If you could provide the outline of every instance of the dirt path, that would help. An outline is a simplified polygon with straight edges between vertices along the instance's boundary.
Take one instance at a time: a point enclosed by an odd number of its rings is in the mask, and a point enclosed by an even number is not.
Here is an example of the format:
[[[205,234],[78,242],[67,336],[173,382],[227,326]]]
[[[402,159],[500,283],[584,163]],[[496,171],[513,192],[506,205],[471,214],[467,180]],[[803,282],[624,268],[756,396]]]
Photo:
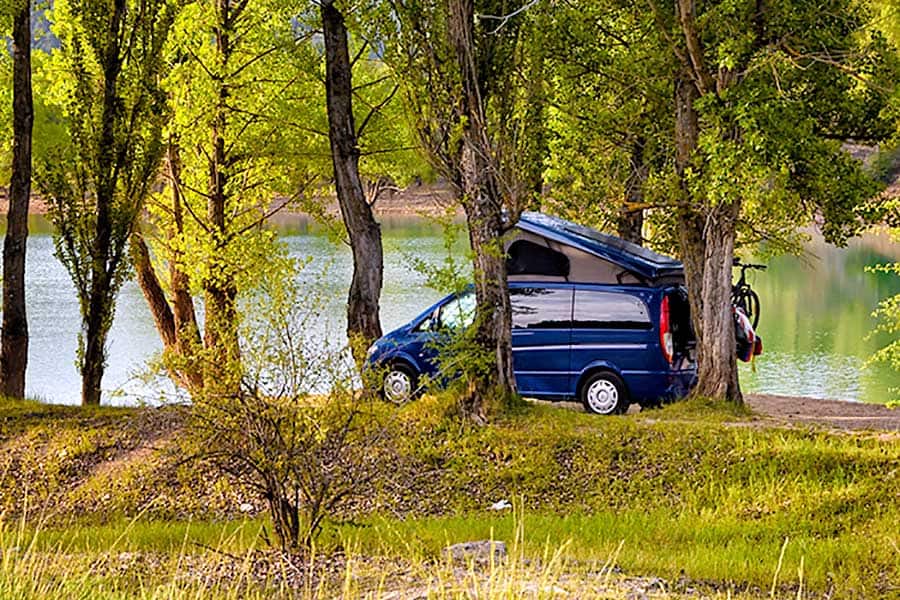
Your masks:
[[[836,429],[853,430],[900,431],[900,408],[892,409],[882,405],[832,400],[761,394],[749,394],[744,397],[748,405],[756,412],[777,422],[795,425],[813,424],[829,426]]]

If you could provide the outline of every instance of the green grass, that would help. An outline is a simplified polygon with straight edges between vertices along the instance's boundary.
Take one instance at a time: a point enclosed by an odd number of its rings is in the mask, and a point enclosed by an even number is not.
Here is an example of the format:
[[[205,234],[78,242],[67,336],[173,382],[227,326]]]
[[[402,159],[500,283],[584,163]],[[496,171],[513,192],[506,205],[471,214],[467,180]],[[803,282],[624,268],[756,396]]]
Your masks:
[[[63,527],[31,527],[26,530],[34,539],[34,548],[39,551],[48,552],[61,548],[71,553],[86,554],[104,552],[154,552],[175,555],[181,552],[215,549],[233,554],[239,554],[265,545],[265,537],[272,528],[263,517],[253,519],[218,522],[167,521],[136,519],[118,519],[102,524],[80,524]]]
[[[613,555],[624,572],[676,581],[682,576],[714,586],[769,591],[777,569],[779,597],[795,596],[798,587],[839,598],[896,598],[900,564],[900,437],[893,434],[838,434],[816,429],[781,429],[761,426],[746,409],[695,399],[643,414],[603,418],[548,405],[522,407],[484,427],[464,425],[450,417],[453,399],[428,397],[398,410],[377,404],[374,414],[391,428],[389,472],[366,493],[371,512],[347,515],[349,524],[328,526],[320,542],[323,552],[349,547],[365,555],[431,562],[447,543],[492,537],[508,541],[516,536],[514,516],[485,510],[496,500],[510,499],[521,508],[522,550],[529,559],[556,552],[578,570],[605,563]],[[142,446],[136,436],[156,412],[124,409],[88,410],[13,404],[0,407],[0,440],[7,450],[0,488],[0,504],[14,508],[26,482],[35,500],[52,499],[53,518],[39,523],[42,510],[33,508],[25,530],[37,533],[31,548],[39,555],[94,556],[111,551],[157,554],[175,561],[180,555],[218,551],[238,556],[264,544],[262,531],[272,532],[264,518],[234,518],[242,491],[181,461],[185,451],[156,452],[122,468],[111,481],[95,474],[97,466]],[[53,562],[44,571],[47,577],[61,567]],[[95,498],[105,493],[112,497],[100,504]]]
[[[830,577],[838,576],[837,591],[844,597],[889,597],[878,585],[881,572],[897,572],[897,535],[888,521],[874,522],[869,527],[824,535],[822,527],[793,522],[785,516],[749,521],[710,512],[699,514],[631,510],[620,512],[579,513],[568,515],[527,514],[522,518],[526,556],[540,557],[546,548],[564,548],[564,558],[582,563],[602,564],[618,551],[617,563],[626,573],[656,575],[675,582],[683,573],[695,580],[731,585],[739,589],[750,587],[768,589],[777,567],[782,546],[787,542],[779,582],[791,588],[799,587],[801,581],[800,568],[803,560],[803,580],[808,588],[821,591],[827,589]],[[400,520],[383,518],[374,519],[362,526],[344,527],[341,535],[358,542],[361,551],[398,556],[436,557],[446,544],[475,539],[511,540],[516,526],[512,515],[500,516],[470,514],[452,517]]]
[[[260,572],[257,549],[261,520],[236,523],[165,523],[136,521],[80,528],[31,529],[22,522],[14,528],[0,523],[0,599],[33,600],[47,598],[140,599],[229,599],[296,598],[305,600],[397,597],[468,598],[495,600],[524,597],[551,598],[562,588],[580,598],[612,600],[630,598],[633,588],[613,573],[610,557],[598,565],[573,564],[567,559],[568,545],[544,545],[535,556],[542,560],[532,561],[533,550],[525,541],[520,522],[500,519],[511,527],[508,559],[486,564],[452,563],[443,558],[418,554],[411,548],[402,556],[372,560],[364,553],[387,550],[383,547],[363,548],[356,536],[344,538],[346,560],[335,570],[326,568],[329,563],[300,561],[293,566],[273,564],[274,570]],[[289,584],[284,577],[298,570],[307,574]],[[745,594],[716,594],[709,598],[745,598]],[[667,598],[681,598],[677,591],[665,594]]]
[[[661,409],[639,413],[635,418],[643,420],[657,420],[655,419],[702,421],[709,423],[746,422],[753,420],[754,415],[751,409],[745,405],[723,402],[701,397],[692,397],[684,400],[667,404]]]
[[[900,437],[890,434],[837,434],[815,429],[760,428],[746,409],[695,399],[642,415],[601,419],[579,412],[543,405],[502,418],[488,428],[456,430],[427,413],[441,414],[433,407],[409,407],[412,454],[421,458],[421,466],[443,466],[442,476],[429,480],[451,515],[409,519],[383,518],[343,535],[356,535],[372,551],[433,554],[447,542],[495,535],[499,540],[509,536],[513,521],[490,514],[485,508],[499,499],[520,499],[525,508],[526,549],[536,556],[544,546],[568,543],[565,554],[571,558],[602,561],[623,542],[619,563],[627,571],[676,579],[683,573],[693,579],[769,588],[786,539],[780,582],[825,592],[833,585],[842,597],[892,597],[900,578]],[[415,487],[416,494],[430,495],[423,487]]]

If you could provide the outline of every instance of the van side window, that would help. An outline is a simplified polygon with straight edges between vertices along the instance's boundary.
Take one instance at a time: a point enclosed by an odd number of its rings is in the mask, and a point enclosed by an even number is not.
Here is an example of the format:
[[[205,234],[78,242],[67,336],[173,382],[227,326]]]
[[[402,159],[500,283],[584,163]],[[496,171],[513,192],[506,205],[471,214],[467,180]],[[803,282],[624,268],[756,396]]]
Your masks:
[[[652,329],[652,324],[647,307],[639,298],[623,293],[606,292],[583,290],[576,290],[573,328],[588,329],[602,328],[607,329]]]
[[[550,329],[569,328],[571,324],[572,296],[572,289],[530,288],[514,288],[509,290],[512,309],[512,323],[513,329]]]

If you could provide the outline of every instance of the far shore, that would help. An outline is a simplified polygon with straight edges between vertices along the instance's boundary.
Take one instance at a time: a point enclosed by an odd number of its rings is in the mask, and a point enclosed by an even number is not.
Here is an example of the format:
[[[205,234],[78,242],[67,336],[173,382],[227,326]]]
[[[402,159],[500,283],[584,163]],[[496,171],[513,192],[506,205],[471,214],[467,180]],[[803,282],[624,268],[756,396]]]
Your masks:
[[[415,184],[402,189],[389,189],[380,194],[373,207],[376,216],[435,216],[450,213],[461,214],[461,209],[455,201],[452,192],[446,184]],[[29,215],[45,216],[49,210],[48,204],[38,194],[32,194],[29,207]],[[327,215],[339,215],[339,209],[336,199],[332,196],[324,199],[322,207]],[[315,211],[305,210],[300,204],[284,206],[284,213],[315,215]],[[8,198],[7,189],[0,187],[0,214],[5,215],[8,211]],[[273,203],[273,208],[279,205],[281,201],[277,200]]]

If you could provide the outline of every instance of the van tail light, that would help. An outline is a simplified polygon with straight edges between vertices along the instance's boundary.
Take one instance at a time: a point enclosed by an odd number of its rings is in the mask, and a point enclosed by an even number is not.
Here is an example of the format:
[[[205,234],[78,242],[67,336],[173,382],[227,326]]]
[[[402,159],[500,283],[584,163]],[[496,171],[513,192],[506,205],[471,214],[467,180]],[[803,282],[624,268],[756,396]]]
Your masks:
[[[660,314],[660,323],[659,327],[660,345],[663,355],[667,362],[671,364],[673,360],[673,336],[670,327],[670,320],[669,297],[664,295],[661,303]]]

